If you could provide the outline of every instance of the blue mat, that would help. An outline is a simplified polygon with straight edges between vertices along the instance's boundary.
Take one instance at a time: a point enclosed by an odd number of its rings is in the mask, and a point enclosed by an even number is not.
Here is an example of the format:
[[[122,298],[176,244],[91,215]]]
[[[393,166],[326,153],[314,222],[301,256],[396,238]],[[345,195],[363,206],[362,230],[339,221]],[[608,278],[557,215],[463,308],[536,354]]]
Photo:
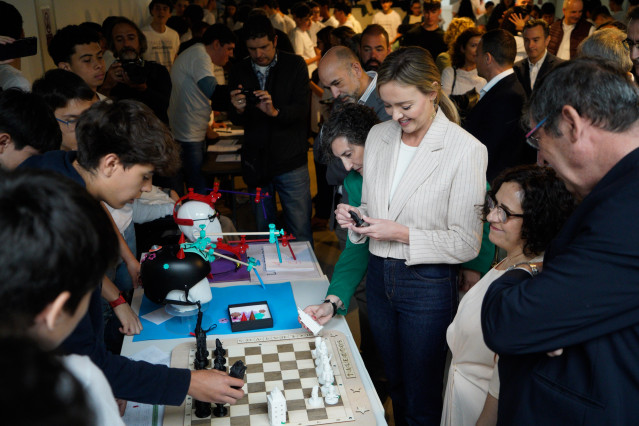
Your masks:
[[[221,288],[211,287],[212,299],[203,315],[202,328],[206,329],[216,323],[217,327],[209,332],[209,336],[216,335],[231,334],[230,320],[228,316],[228,305],[263,301],[267,300],[273,319],[273,327],[265,330],[284,330],[302,328],[296,318],[298,318],[297,308],[290,282],[275,284],[266,284],[266,290],[259,285],[244,285]],[[142,333],[133,337],[134,342],[153,340],[160,340],[190,337],[190,333],[194,331],[196,323],[196,315],[188,317],[175,317],[158,325],[141,317],[148,313],[164,307],[156,304],[143,297],[140,309],[140,318],[143,328]]]

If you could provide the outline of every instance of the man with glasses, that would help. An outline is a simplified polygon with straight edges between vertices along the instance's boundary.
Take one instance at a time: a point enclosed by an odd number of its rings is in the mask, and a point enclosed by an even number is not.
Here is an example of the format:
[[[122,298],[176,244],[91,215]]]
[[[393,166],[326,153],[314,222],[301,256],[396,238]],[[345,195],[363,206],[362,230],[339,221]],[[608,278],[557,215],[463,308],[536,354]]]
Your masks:
[[[62,143],[59,149],[66,151],[72,151],[77,150],[77,142],[75,130],[77,121],[82,113],[97,101],[97,96],[79,76],[71,72],[60,69],[54,69],[46,72],[44,76],[34,82],[33,92],[41,96],[53,112],[58,123],[62,134]]]
[[[634,424],[639,416],[639,371],[636,367],[639,356],[639,279],[637,274],[639,229],[636,218],[639,210],[639,89],[628,78],[626,72],[609,63],[592,58],[578,58],[559,65],[539,85],[532,94],[529,108],[525,116],[532,129],[528,134],[528,142],[538,149],[540,158],[548,162],[580,202],[575,211],[546,250],[542,272],[533,278],[527,270],[511,270],[490,285],[484,299],[482,309],[482,329],[487,346],[499,354],[500,395],[498,416],[500,424]]]

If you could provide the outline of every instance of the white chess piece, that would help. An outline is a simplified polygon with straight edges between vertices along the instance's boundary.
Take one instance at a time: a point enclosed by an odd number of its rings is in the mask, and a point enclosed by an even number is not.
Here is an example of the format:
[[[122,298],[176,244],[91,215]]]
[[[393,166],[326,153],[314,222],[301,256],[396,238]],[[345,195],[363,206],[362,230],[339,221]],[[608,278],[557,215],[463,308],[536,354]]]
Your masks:
[[[319,395],[319,386],[315,385],[312,390],[311,398],[308,399],[308,401],[309,407],[314,408],[321,408],[322,406],[322,399]]]
[[[320,357],[319,350],[320,344],[321,346],[322,338],[319,336],[317,336],[315,340],[315,349],[311,350],[311,352],[313,359],[317,359]]]
[[[327,393],[325,395],[324,393],[325,399],[325,403],[329,405],[333,405],[337,403],[339,400],[339,395],[336,391],[334,385],[328,385]]]
[[[286,413],[287,411],[286,400],[284,396],[280,390],[276,386],[267,397],[267,402],[269,422],[271,426],[278,426],[286,422]]]

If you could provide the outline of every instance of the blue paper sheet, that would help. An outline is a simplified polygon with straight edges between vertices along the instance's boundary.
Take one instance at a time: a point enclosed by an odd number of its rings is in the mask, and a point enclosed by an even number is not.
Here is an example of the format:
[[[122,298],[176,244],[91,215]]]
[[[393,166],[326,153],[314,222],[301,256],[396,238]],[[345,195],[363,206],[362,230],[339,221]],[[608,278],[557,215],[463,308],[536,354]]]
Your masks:
[[[267,301],[273,318],[273,327],[267,330],[284,330],[302,328],[297,320],[298,313],[290,282],[274,284],[266,284],[266,290],[258,285],[245,285],[220,288],[212,287],[212,299],[203,315],[202,328],[207,330],[212,324],[217,324],[216,328],[209,332],[208,335],[231,334],[230,320],[228,316],[228,306],[234,304]],[[176,317],[157,325],[141,317],[157,309],[164,308],[143,297],[140,309],[140,318],[143,328],[142,333],[133,337],[133,342],[152,340],[174,339],[188,337],[195,330],[196,315],[185,317]],[[220,323],[220,319],[224,319],[229,322]]]

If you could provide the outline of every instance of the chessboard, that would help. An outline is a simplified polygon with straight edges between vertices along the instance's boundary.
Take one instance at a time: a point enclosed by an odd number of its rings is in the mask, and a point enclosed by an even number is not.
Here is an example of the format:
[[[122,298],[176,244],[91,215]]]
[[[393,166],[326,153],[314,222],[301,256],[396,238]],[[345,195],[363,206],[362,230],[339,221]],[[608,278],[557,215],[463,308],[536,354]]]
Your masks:
[[[234,338],[220,339],[227,352],[227,368],[240,359],[247,366],[244,387],[245,396],[234,405],[228,407],[228,414],[224,417],[197,418],[194,403],[189,395],[180,407],[166,406],[163,425],[268,425],[267,395],[277,386],[285,396],[287,407],[287,425],[312,425],[350,422],[354,425],[367,425],[376,424],[370,402],[365,390],[345,336],[337,331],[325,331],[322,336],[330,353],[335,385],[340,397],[336,405],[323,404],[321,408],[310,408],[307,401],[311,396],[312,388],[319,383],[311,350],[315,349],[315,336],[310,333],[301,333],[245,338]],[[194,369],[195,341],[177,346],[172,352],[171,367]],[[215,338],[208,338],[207,345],[210,355],[215,348]]]

